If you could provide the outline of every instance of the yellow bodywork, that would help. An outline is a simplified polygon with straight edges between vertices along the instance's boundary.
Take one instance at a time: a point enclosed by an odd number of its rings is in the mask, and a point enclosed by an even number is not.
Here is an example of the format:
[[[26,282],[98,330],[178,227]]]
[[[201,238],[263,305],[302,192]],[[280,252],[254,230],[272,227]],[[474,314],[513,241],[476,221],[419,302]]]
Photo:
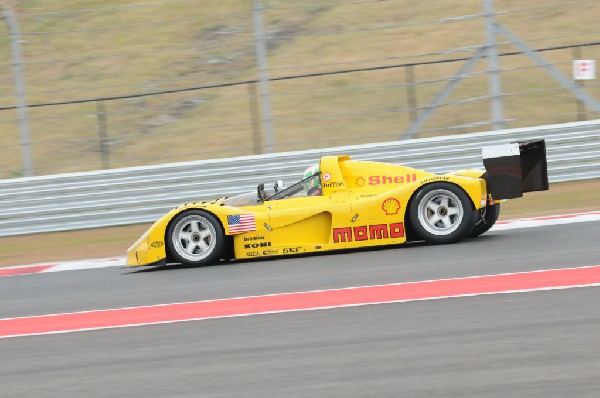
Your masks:
[[[176,215],[189,209],[201,209],[211,213],[220,220],[225,235],[232,235],[233,253],[236,259],[261,257],[404,243],[406,239],[405,214],[411,198],[416,191],[424,185],[436,182],[445,182],[455,184],[463,189],[470,198],[476,210],[486,205],[486,182],[480,178],[483,171],[469,170],[443,175],[439,175],[407,167],[375,162],[353,161],[347,156],[324,156],[320,162],[322,195],[295,197],[270,201],[248,206],[232,207],[221,204],[220,200],[187,204],[174,209],[153,224],[150,228],[127,252],[126,267],[167,263],[165,236],[169,223]],[[256,231],[232,234],[227,228],[227,215],[250,213],[255,215]]]

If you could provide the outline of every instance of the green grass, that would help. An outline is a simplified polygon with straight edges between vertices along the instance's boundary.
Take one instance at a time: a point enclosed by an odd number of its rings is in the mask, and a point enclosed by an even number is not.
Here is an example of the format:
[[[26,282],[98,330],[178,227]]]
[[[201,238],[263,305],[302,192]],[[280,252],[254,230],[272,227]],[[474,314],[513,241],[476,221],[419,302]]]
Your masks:
[[[18,14],[21,30],[26,33],[73,30],[77,32],[24,35],[23,47],[29,104],[156,91],[256,78],[251,12],[249,0],[206,0],[201,7],[193,0],[172,4],[85,13],[35,16]],[[462,21],[333,34],[322,33],[391,26],[481,13],[481,2],[434,0],[418,3],[408,0],[391,0],[366,4],[266,10],[265,19],[269,35],[269,64],[271,77],[332,70],[434,60],[472,55],[469,50],[441,56],[403,57],[482,44],[485,35],[482,17]],[[239,86],[106,102],[112,167],[252,154],[252,128],[247,86]],[[404,68],[271,82],[274,124],[279,151],[398,139],[409,123],[409,113],[396,111],[408,107]],[[95,103],[29,109],[34,159],[38,174],[99,169],[100,161]],[[510,94],[504,101],[506,118],[530,120],[509,122],[508,128],[575,120],[574,116],[560,116],[577,111],[575,100],[564,91],[535,93],[559,85],[524,56],[501,58],[503,92]],[[545,10],[502,15],[497,18],[526,40],[594,32],[600,12],[600,5],[591,3]],[[0,112],[0,179],[22,175],[18,124],[14,110]],[[424,131],[489,120],[489,101],[478,101],[440,108],[424,127]],[[122,6],[122,1],[61,0],[23,0],[22,12],[29,13]],[[488,79],[483,73],[465,79],[447,101],[452,102],[487,95]],[[462,63],[448,63],[415,67],[416,80],[423,81],[451,77]],[[12,79],[9,66],[4,66],[0,89],[9,96],[0,97],[0,106],[14,106]],[[543,53],[567,75],[571,75],[572,50]],[[440,82],[418,85],[418,106],[425,106],[443,86]],[[557,4],[548,0],[528,4],[515,0],[503,0],[496,3],[498,11]],[[530,42],[535,48],[594,40],[593,35]],[[0,64],[10,64],[10,45],[4,27],[0,34]],[[421,133],[421,137],[486,130],[486,125]],[[582,49],[582,58],[599,58],[599,46]],[[320,4],[316,2],[264,1],[272,6]],[[102,27],[155,23],[156,25],[107,30]],[[85,58],[116,53],[127,55],[99,58]],[[600,88],[592,87],[589,92],[600,97]],[[146,4],[145,0],[127,1],[127,4]],[[485,70],[485,60],[473,72]],[[513,46],[501,46],[502,51],[514,50]],[[159,22],[181,20],[177,23],[163,24]]]

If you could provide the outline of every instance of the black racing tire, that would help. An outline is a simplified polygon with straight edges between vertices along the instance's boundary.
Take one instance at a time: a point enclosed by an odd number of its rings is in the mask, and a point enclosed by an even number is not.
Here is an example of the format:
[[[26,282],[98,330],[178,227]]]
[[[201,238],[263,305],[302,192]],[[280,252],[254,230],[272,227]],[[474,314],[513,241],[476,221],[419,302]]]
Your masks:
[[[209,265],[220,260],[224,251],[225,245],[225,237],[222,226],[215,216],[205,211],[193,209],[182,212],[174,217],[167,229],[165,239],[167,249],[171,259],[175,261],[186,265],[197,266]]]
[[[482,208],[479,212],[476,225],[470,235],[470,237],[476,237],[481,235],[488,231],[497,221],[500,213],[500,204],[496,202],[496,204]]]
[[[432,244],[446,244],[456,242],[470,235],[475,224],[478,213],[474,208],[468,195],[458,186],[450,183],[439,182],[427,185],[418,190],[411,200],[409,207],[409,220],[416,235],[421,239]]]

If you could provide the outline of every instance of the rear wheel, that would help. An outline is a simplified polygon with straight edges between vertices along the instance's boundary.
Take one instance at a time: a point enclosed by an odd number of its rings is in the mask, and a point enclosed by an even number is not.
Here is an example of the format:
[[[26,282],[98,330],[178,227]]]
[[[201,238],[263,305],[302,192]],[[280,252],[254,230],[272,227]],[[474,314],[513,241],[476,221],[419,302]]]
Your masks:
[[[482,208],[479,212],[477,223],[474,228],[469,237],[476,237],[481,235],[486,232],[494,225],[497,220],[499,216],[500,210],[500,204],[496,202],[496,204]]]
[[[453,243],[469,235],[476,222],[477,212],[473,209],[470,199],[462,189],[455,185],[447,183],[433,183],[422,188],[417,192],[411,203],[409,210],[409,216],[411,224],[418,237],[430,243],[437,244]]]
[[[171,256],[174,260],[183,264],[198,266],[214,263],[220,259],[224,249],[225,241],[223,230],[218,220],[212,215],[206,212],[199,210],[188,210],[177,215],[172,221],[168,227],[165,239],[167,247]]]

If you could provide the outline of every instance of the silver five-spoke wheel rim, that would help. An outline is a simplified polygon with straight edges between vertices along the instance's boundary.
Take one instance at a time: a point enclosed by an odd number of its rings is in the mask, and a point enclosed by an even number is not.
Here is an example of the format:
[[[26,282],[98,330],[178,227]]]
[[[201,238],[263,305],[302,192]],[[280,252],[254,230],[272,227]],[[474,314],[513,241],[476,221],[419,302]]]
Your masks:
[[[172,238],[173,247],[181,257],[193,262],[201,261],[210,255],[214,250],[216,243],[216,231],[214,226],[205,218],[199,215],[190,215],[178,221],[173,230]]]
[[[459,227],[464,216],[464,210],[461,202],[457,195],[450,191],[441,189],[431,191],[424,195],[419,203],[418,212],[418,219],[423,228],[433,235],[447,235],[453,232]]]

